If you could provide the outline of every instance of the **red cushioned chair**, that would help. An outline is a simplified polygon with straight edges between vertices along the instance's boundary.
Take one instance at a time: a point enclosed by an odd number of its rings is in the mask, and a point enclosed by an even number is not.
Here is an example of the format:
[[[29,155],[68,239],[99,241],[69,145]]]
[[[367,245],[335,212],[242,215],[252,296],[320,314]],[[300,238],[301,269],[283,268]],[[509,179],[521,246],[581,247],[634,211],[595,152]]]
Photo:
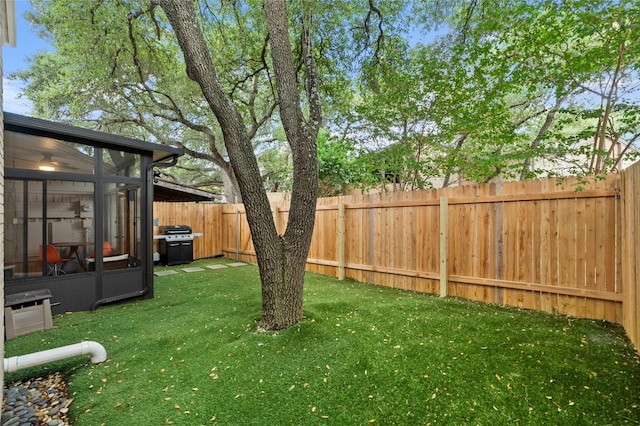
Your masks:
[[[46,260],[49,270],[47,275],[55,275],[66,274],[66,272],[62,269],[66,263],[73,259],[67,258],[62,258],[57,251],[54,246],[50,245],[46,245]],[[42,260],[43,254],[42,246],[40,246],[40,257]]]

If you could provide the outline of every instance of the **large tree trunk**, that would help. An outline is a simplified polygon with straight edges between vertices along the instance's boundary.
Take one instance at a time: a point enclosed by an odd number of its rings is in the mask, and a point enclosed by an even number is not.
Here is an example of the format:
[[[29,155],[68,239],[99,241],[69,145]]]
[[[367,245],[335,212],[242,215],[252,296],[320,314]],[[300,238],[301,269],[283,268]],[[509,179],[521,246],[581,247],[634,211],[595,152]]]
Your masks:
[[[266,0],[265,11],[269,32],[272,62],[275,74],[280,116],[293,156],[293,181],[291,207],[286,231],[279,239],[277,246],[269,248],[270,253],[279,257],[278,268],[263,275],[262,295],[263,295],[261,327],[265,329],[279,329],[286,328],[302,320],[303,288],[306,263],[315,221],[315,212],[318,188],[317,148],[316,143],[321,121],[321,114],[315,63],[311,52],[310,29],[310,15],[303,15],[301,44],[306,74],[306,89],[309,99],[309,120],[305,121],[298,90],[296,74],[288,28],[288,16],[285,0]],[[283,309],[278,304],[285,304],[288,309]],[[265,278],[271,281],[265,283]]]
[[[277,233],[255,155],[240,114],[230,98],[222,88],[195,13],[193,2],[178,2],[171,0],[158,0],[172,26],[184,55],[188,76],[198,84],[221,126],[225,144],[243,199],[258,261],[262,285],[263,310],[259,328],[265,330],[277,330],[287,328],[302,320],[303,287],[305,266],[314,224],[317,193],[317,162],[316,139],[321,119],[315,69],[308,36],[303,43],[310,110],[309,123],[305,123],[298,93],[296,75],[287,25],[287,12],[284,0],[269,0],[264,3],[269,29],[269,37],[281,117],[293,155],[294,170],[291,208],[286,233],[280,237]]]

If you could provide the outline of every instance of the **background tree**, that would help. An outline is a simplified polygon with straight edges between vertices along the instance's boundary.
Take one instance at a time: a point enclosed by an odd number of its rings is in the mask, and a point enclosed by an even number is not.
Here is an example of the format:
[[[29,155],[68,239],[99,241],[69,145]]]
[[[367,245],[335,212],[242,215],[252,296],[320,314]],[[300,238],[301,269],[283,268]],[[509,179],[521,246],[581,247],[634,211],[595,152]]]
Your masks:
[[[430,186],[445,186],[462,181],[486,182],[492,179],[526,179],[543,175],[570,174],[594,175],[619,168],[622,156],[633,160],[633,145],[638,142],[640,107],[638,96],[638,6],[632,2],[573,0],[560,3],[547,1],[523,2],[449,2],[441,15],[450,30],[429,43],[409,43],[407,38],[392,43],[387,39],[387,48],[379,62],[365,70],[352,111],[346,115],[345,133],[366,151],[376,151],[364,157],[393,168],[402,183],[391,188],[408,189]],[[421,23],[422,15],[415,12],[413,22]],[[361,182],[361,186],[371,186],[371,182]],[[394,149],[382,148],[394,144]]]
[[[613,170],[619,166],[620,154],[626,152],[640,133],[638,118],[640,112],[638,98],[632,94],[640,88],[637,82],[638,60],[637,40],[640,34],[637,17],[638,5],[631,2],[573,0],[560,3],[545,1],[486,4],[465,28],[465,44],[470,47],[463,52],[479,52],[477,64],[494,64],[478,70],[495,81],[504,81],[503,89],[514,133],[525,135],[523,143],[510,160],[511,165],[521,167],[520,178],[532,177],[545,170],[535,170],[536,163],[549,171],[563,166],[559,163],[565,160],[579,166],[568,170],[573,174],[598,174]]]
[[[328,197],[341,195],[345,195],[353,182],[360,180],[359,175],[360,170],[355,157],[353,145],[342,139],[331,136],[327,131],[323,131],[319,135],[317,143],[318,153],[319,185],[319,195],[323,197]]]

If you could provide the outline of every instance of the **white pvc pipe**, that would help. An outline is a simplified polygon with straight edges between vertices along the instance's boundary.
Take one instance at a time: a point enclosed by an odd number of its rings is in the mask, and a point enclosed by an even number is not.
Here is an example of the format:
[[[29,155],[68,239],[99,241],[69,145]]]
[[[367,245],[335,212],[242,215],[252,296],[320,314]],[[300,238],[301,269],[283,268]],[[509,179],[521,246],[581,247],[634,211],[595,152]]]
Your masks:
[[[91,354],[91,363],[97,363],[104,362],[107,358],[107,353],[105,349],[101,344],[94,341],[84,341],[79,343],[52,349],[9,358],[4,358],[4,372],[11,373],[19,370],[41,365],[47,363],[69,358],[82,355]]]

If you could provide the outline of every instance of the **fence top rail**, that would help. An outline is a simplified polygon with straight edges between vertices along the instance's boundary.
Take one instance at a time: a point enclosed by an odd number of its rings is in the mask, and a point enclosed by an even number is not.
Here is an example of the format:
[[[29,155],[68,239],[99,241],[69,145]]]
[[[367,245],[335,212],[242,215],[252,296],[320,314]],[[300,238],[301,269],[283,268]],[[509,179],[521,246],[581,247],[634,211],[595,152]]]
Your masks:
[[[565,199],[592,198],[614,198],[619,196],[619,191],[615,189],[592,189],[594,190],[574,191],[567,191],[536,193],[506,194],[488,195],[465,197],[448,197],[444,196],[433,199],[424,199],[376,202],[368,203],[360,203],[319,204],[316,208],[317,211],[328,210],[337,210],[340,204],[343,204],[345,209],[359,209],[382,208],[407,207],[430,206],[436,206],[440,204],[440,198],[446,198],[449,205],[473,204],[530,201],[543,201]],[[237,207],[233,207],[233,211],[228,208],[222,213],[226,214],[245,213],[244,208],[237,210]],[[290,206],[273,206],[277,211],[284,212],[289,211]]]
[[[353,204],[345,203],[345,209],[371,208],[407,207],[433,205],[435,206],[440,204],[440,198],[446,198],[449,205],[491,203],[510,202],[533,201],[542,201],[564,199],[593,198],[609,198],[618,196],[618,190],[602,189],[596,189],[594,190],[587,190],[578,192],[574,191],[564,191],[558,192],[536,193],[508,194],[487,195],[466,197],[448,197],[444,195],[438,199],[410,200],[370,203],[355,203]]]

